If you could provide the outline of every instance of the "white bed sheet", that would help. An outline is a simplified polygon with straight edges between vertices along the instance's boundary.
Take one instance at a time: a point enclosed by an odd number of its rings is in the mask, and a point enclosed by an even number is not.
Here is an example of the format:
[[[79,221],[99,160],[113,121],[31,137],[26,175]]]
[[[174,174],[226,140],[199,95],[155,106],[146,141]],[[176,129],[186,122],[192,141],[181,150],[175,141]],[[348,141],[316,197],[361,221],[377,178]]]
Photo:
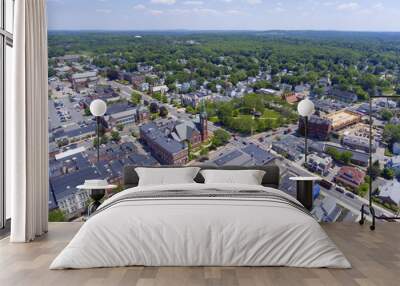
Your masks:
[[[279,190],[257,186],[222,184],[207,185],[203,184],[186,184],[178,185],[138,187],[123,191],[103,203],[100,209],[105,208],[86,222],[68,245],[51,264],[50,269],[112,267],[141,265],[148,266],[270,266],[350,268],[350,264],[316,221],[310,216],[289,205],[258,199],[213,198],[155,199],[132,201],[124,201],[106,208],[110,204],[133,192],[173,190],[205,190],[209,189],[230,190],[263,190],[281,195],[293,201],[293,198]]]

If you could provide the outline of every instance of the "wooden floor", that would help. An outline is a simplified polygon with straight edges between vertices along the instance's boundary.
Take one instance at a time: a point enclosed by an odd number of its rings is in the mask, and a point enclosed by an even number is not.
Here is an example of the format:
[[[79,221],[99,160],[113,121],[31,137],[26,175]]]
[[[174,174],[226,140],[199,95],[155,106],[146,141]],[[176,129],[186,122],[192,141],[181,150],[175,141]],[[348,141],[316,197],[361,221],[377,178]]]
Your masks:
[[[323,226],[330,236],[344,253],[353,265],[353,269],[348,270],[308,269],[283,268],[279,267],[269,268],[262,268],[245,267],[241,268],[227,267],[222,268],[214,267],[162,268],[152,267],[148,268],[139,267],[104,269],[54,271],[48,270],[49,264],[68,242],[80,227],[81,223],[51,223],[48,235],[30,244],[10,244],[7,238],[0,241],[0,286],[7,286],[28,285],[26,286],[65,285],[71,286],[78,285],[84,286],[91,285],[132,285],[143,286],[164,285],[169,286],[192,285],[224,285],[228,286],[295,285],[380,285],[385,286],[400,285],[400,224],[394,223],[378,224],[376,232],[370,232],[368,226],[360,226],[356,224],[335,224]]]

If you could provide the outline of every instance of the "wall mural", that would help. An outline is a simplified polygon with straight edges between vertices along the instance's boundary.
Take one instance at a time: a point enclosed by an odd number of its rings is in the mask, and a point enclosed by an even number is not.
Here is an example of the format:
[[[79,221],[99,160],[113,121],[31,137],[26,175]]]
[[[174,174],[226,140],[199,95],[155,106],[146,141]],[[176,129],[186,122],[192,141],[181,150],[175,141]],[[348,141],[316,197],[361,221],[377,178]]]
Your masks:
[[[88,193],[75,187],[88,179],[106,178],[109,183],[120,184],[123,166],[128,164],[149,166],[202,164],[243,166],[277,164],[282,172],[281,189],[294,196],[297,187],[288,179],[293,176],[316,174],[324,178],[314,189],[315,204],[312,212],[318,220],[330,222],[343,221],[356,221],[362,204],[368,193],[368,180],[373,180],[374,200],[380,214],[398,212],[400,184],[396,178],[400,171],[400,127],[397,112],[399,108],[399,101],[378,99],[373,101],[374,131],[374,153],[372,177],[367,176],[368,156],[368,93],[376,87],[380,93],[400,93],[397,76],[400,60],[393,55],[395,35],[380,34],[381,42],[374,41],[375,34],[358,34],[354,37],[338,32],[284,32],[280,34],[251,32],[225,33],[154,32],[150,33],[123,32],[54,32],[50,31],[49,39],[50,203],[50,220],[71,220],[81,217],[88,203]],[[297,114],[297,103],[305,98],[311,99],[317,111],[308,119],[309,152],[307,169],[304,165],[304,120]],[[90,103],[96,99],[100,99],[107,103],[106,113],[98,120],[100,137],[96,138],[97,123],[90,110]]]

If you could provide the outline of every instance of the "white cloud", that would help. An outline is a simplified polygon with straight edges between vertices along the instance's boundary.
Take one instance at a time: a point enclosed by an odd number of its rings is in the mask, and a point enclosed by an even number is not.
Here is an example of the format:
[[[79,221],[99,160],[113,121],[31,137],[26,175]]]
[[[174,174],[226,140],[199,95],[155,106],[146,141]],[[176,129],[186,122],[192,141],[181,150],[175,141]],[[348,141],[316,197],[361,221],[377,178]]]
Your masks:
[[[356,10],[361,6],[356,2],[347,2],[349,3],[345,3],[339,4],[336,8],[337,10],[342,11],[352,11]]]
[[[218,11],[214,9],[204,8],[194,8],[193,10],[192,8],[192,12],[195,14],[200,15],[215,15],[220,13]]]
[[[357,13],[364,16],[373,15],[377,13],[377,11],[383,12],[382,11],[386,10],[385,9],[384,5],[380,2],[377,3],[376,3],[370,7],[358,10]]]
[[[182,3],[185,5],[197,6],[201,6],[205,3],[202,1],[197,1],[193,0],[191,1],[186,1]]]
[[[384,6],[382,2],[379,2],[375,4],[371,7],[374,9],[379,10],[383,10],[384,8]]]
[[[247,14],[242,11],[233,9],[228,9],[230,10],[225,10],[225,14],[232,15],[244,15]]]
[[[329,7],[330,7],[338,4],[336,2],[328,1],[326,2],[324,2],[323,5]]]
[[[275,12],[276,12],[280,13],[285,11],[285,9],[281,7],[276,7],[272,10]]]
[[[246,0],[247,3],[251,5],[257,5],[262,3],[264,1],[260,0]]]
[[[202,16],[207,15],[205,16],[212,15],[218,15],[222,14],[222,13],[215,9],[206,8],[198,7],[195,7],[191,8],[181,8],[169,9],[165,10],[166,15],[167,14],[184,15],[182,14],[189,15],[193,15]]]
[[[176,0],[151,0],[151,3],[155,4],[159,4],[172,5],[176,3]]]
[[[188,14],[192,12],[192,10],[190,9],[169,9],[168,12],[172,14],[182,15],[183,14]]]
[[[159,16],[163,14],[164,12],[160,10],[150,10],[149,13],[154,16]]]
[[[133,9],[136,10],[145,10],[146,8],[146,6],[142,4],[138,4],[134,6]]]
[[[95,11],[98,13],[109,14],[113,11],[110,9],[96,9]]]

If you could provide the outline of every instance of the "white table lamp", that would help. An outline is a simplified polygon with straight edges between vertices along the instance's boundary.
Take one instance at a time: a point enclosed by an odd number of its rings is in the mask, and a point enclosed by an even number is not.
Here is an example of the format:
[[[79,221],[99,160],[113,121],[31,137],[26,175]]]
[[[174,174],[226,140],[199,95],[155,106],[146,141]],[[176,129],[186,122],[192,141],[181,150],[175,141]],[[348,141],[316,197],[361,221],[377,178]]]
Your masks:
[[[104,116],[106,112],[107,108],[107,107],[106,103],[103,100],[97,99],[93,101],[92,101],[90,105],[90,110],[93,116],[94,115],[96,117],[97,129],[97,162],[99,162],[100,152],[99,153],[100,143],[100,136],[99,131],[100,117]]]
[[[299,103],[297,109],[300,116],[304,117],[304,126],[305,146],[305,166],[307,167],[308,144],[308,136],[307,132],[308,126],[308,117],[315,113],[315,107],[313,102],[307,98],[306,98]]]

